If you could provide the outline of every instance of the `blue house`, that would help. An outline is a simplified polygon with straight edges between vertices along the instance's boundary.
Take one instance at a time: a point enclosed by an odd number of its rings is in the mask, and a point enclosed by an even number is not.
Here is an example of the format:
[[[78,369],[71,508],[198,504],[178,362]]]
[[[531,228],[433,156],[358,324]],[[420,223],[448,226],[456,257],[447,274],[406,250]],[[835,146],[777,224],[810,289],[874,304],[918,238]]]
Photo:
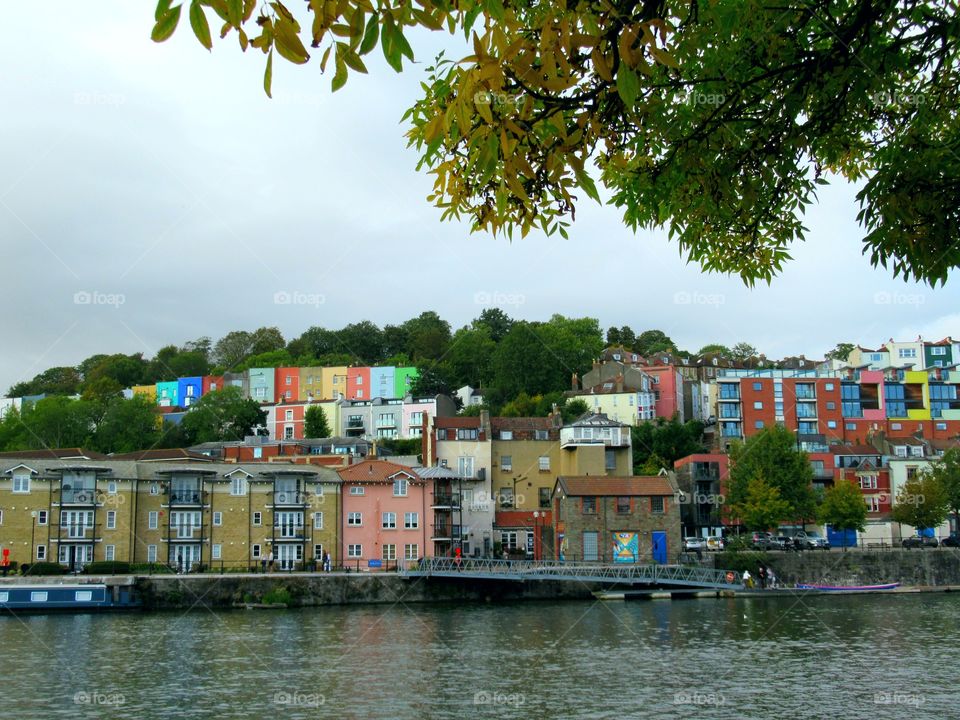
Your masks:
[[[260,403],[273,403],[275,400],[275,368],[251,368],[248,370],[249,382],[249,397]]]
[[[164,381],[156,383],[156,396],[157,404],[162,407],[179,407],[178,381]]]
[[[202,395],[203,385],[203,380],[202,376],[197,376],[193,377],[182,377],[178,379],[178,397],[180,401],[180,406],[186,408],[197,402]]]
[[[385,399],[392,399],[396,397],[395,392],[395,372],[396,368],[392,366],[384,367],[370,367],[370,398],[379,397]]]

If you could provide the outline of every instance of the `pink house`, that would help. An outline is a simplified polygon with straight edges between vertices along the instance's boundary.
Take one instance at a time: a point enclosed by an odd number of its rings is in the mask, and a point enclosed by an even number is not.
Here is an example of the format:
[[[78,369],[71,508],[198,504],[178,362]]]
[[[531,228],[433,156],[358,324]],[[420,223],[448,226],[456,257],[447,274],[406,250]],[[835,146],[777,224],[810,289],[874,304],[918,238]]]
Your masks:
[[[275,422],[273,437],[279,440],[299,440],[305,438],[304,425],[304,415],[308,403],[281,403],[276,405],[274,422]]]
[[[381,460],[366,460],[338,471],[342,481],[342,512],[340,518],[341,558],[345,566],[361,570],[393,569],[400,563],[416,561],[423,556],[428,546],[429,526],[432,522],[432,489],[412,468]]]
[[[299,391],[300,367],[282,367],[275,369],[275,402],[280,403],[299,400]]]
[[[347,399],[356,400],[368,400],[372,398],[371,381],[371,373],[369,367],[350,367],[347,371]]]
[[[660,365],[658,366],[642,367],[643,371],[652,376],[654,381],[651,388],[655,396],[655,417],[670,419],[676,412],[680,420],[684,421],[683,382],[682,374],[674,365]]]

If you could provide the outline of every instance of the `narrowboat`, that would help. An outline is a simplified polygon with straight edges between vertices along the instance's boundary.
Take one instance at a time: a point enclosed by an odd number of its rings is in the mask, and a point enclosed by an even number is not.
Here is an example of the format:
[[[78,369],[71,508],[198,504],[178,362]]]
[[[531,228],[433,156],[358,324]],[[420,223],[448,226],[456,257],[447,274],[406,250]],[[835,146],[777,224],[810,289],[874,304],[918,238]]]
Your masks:
[[[135,595],[134,585],[78,584],[40,583],[0,585],[0,611],[7,610],[17,613],[30,612],[74,611],[83,612],[106,610],[131,609],[141,606]],[[9,613],[0,612],[0,617]]]

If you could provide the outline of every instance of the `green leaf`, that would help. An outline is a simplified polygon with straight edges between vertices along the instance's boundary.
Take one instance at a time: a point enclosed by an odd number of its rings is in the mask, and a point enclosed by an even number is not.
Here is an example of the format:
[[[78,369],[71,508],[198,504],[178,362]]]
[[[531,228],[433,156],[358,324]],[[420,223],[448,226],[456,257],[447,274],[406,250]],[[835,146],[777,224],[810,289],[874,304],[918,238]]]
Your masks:
[[[621,64],[618,70],[616,80],[617,91],[625,106],[630,110],[635,104],[640,88],[638,76],[633,70]]]
[[[151,39],[155,42],[162,42],[168,39],[172,35],[176,28],[179,21],[182,6],[178,5],[168,11],[158,19],[151,33]]]
[[[268,97],[272,98],[271,90],[272,80],[272,68],[273,50],[271,49],[268,54],[268,58],[264,76],[264,90]]]
[[[201,6],[199,0],[192,0],[189,11],[189,17],[191,26],[199,42],[208,50],[212,50],[212,42],[209,24]]]
[[[368,71],[360,57],[354,50],[348,48],[343,55],[344,60],[349,67],[361,73],[367,73]]]
[[[379,36],[380,28],[378,15],[374,12],[367,23],[365,31],[359,50],[359,55],[364,55],[370,52],[376,46]]]
[[[159,0],[156,7],[155,14],[155,21],[159,21],[163,16],[170,12],[170,5],[172,0]]]
[[[578,184],[590,198],[594,199],[596,202],[601,203],[601,201],[595,184],[593,180],[587,172],[574,168],[574,170]]]
[[[381,45],[384,56],[390,66],[398,73],[402,71],[402,60],[401,51],[397,44],[396,39],[398,32],[391,16],[387,15],[385,18],[382,29]]]
[[[239,27],[242,22],[243,14],[243,0],[227,0],[227,12],[230,23],[236,27]]]
[[[335,60],[335,67],[336,69],[334,77],[332,81],[332,91],[336,91],[343,87],[347,81],[348,73],[344,61],[343,55],[338,44],[338,51]]]

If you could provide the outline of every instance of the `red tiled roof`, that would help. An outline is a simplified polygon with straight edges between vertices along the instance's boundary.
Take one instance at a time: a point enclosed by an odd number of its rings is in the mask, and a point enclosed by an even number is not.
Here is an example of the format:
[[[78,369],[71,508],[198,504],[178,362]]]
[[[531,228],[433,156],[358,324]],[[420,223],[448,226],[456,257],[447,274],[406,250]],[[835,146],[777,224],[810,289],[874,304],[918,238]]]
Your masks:
[[[660,476],[630,476],[622,477],[600,476],[560,476],[557,483],[567,496],[672,496],[675,491],[667,477]]]
[[[554,429],[557,427],[552,419],[548,417],[495,417],[490,419],[493,430],[517,430],[540,429]]]
[[[871,445],[857,444],[853,445],[838,445],[832,452],[836,455],[882,455],[883,453]]]
[[[355,482],[383,482],[391,480],[395,475],[401,472],[408,474],[413,478],[419,480],[419,475],[410,467],[387,461],[377,460],[365,460],[350,466],[336,470],[344,481]]]
[[[438,417],[434,418],[434,426],[437,428],[459,428],[480,429],[480,418],[476,416],[458,417],[453,417]]]

